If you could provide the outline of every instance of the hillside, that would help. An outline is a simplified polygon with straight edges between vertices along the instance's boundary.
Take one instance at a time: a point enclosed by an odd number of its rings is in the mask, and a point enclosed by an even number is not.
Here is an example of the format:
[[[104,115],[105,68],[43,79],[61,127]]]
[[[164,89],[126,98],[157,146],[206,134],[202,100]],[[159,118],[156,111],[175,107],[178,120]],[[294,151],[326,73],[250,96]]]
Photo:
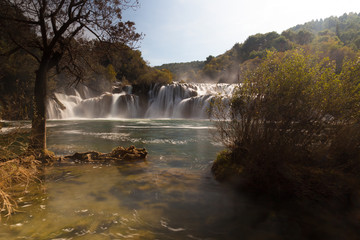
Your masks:
[[[166,69],[172,72],[174,76],[174,80],[177,81],[181,81],[184,79],[192,79],[196,77],[196,73],[201,70],[205,66],[205,62],[203,61],[191,61],[193,62],[177,63],[164,64],[160,66],[156,66],[155,68],[159,70]]]
[[[336,61],[339,72],[344,58],[350,58],[355,57],[360,48],[360,13],[346,13],[339,17],[332,16],[325,19],[315,20],[302,24],[296,26],[284,31],[280,34],[276,32],[271,32],[263,34],[257,34],[250,36],[242,43],[236,43],[231,49],[216,57],[210,56],[203,62],[196,62],[199,64],[187,63],[176,63],[161,65],[158,69],[166,68],[174,74],[174,79],[179,81],[194,82],[210,81],[215,82],[235,82],[239,81],[241,72],[254,67],[264,58],[269,50],[273,51],[284,52],[296,48],[302,48],[321,57],[328,57],[332,60]]]

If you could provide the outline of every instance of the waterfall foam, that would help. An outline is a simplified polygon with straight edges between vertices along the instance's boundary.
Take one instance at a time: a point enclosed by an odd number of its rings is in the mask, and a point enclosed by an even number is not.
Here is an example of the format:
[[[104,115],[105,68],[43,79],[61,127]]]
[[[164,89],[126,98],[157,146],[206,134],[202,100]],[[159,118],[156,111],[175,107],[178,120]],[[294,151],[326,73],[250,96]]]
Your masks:
[[[209,118],[209,112],[212,100],[216,95],[230,96],[233,92],[236,85],[231,84],[187,83],[175,83],[166,85],[155,84],[150,90],[146,99],[141,101],[139,96],[132,93],[133,88],[130,86],[125,87],[121,93],[105,93],[99,96],[94,96],[86,87],[80,92],[75,90],[73,94],[68,95],[61,93],[55,93],[56,100],[51,98],[48,102],[47,115],[49,119],[89,118],[195,118],[204,119]],[[60,102],[63,106],[62,108],[58,106]]]

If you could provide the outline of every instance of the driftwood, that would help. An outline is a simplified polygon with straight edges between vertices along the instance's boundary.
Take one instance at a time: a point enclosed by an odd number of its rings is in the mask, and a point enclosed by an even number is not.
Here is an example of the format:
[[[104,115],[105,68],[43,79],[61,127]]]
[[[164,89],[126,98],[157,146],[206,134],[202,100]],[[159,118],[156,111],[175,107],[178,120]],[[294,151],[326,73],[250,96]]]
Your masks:
[[[109,161],[114,161],[116,162],[121,161],[138,160],[145,159],[148,153],[144,148],[136,148],[135,146],[131,146],[127,148],[126,148],[119,146],[111,151],[110,153],[106,153],[106,154],[100,152],[94,151],[90,151],[82,153],[76,153],[70,156],[66,156],[63,158],[70,160],[75,160],[83,162]]]

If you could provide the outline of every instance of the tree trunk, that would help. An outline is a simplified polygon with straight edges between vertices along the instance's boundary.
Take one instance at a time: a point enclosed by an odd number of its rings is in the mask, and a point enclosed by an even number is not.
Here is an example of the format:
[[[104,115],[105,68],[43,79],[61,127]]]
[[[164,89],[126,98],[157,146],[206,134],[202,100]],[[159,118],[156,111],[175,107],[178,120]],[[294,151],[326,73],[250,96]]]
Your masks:
[[[37,155],[41,155],[45,152],[46,148],[46,103],[47,81],[48,61],[41,61],[39,68],[36,72],[36,76],[34,92],[34,100],[33,104],[34,109],[34,113],[32,121],[31,139],[30,144],[30,151]]]

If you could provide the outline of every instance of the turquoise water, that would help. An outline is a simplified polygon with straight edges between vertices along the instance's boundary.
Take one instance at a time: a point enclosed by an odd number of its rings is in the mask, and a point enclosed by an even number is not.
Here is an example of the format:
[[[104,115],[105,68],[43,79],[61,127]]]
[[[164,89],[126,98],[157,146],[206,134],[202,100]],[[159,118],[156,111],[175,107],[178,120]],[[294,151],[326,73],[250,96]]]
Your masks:
[[[296,208],[290,203],[277,204],[272,201],[246,196],[216,182],[210,172],[211,165],[222,145],[213,140],[211,132],[214,130],[210,121],[182,120],[153,120],[135,119],[131,120],[82,120],[48,121],[48,148],[60,155],[72,154],[77,151],[97,150],[103,152],[108,152],[116,146],[129,146],[144,147],[149,151],[148,160],[118,165],[70,164],[58,164],[46,168],[42,184],[32,184],[27,188],[28,194],[18,199],[19,212],[0,223],[0,239],[166,239],[351,239],[359,235],[356,225],[343,216],[310,208]]]

